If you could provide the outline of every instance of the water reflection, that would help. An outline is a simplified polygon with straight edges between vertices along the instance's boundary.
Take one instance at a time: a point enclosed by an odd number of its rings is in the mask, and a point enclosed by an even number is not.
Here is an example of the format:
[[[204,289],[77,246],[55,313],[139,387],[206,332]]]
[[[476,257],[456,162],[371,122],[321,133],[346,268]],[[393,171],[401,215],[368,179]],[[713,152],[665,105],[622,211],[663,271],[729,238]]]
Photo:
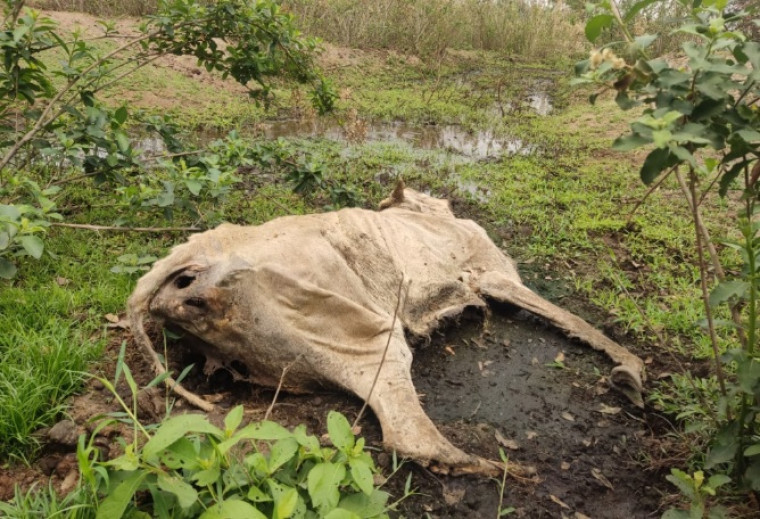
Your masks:
[[[519,139],[497,136],[490,130],[469,132],[456,125],[414,125],[403,122],[393,122],[391,123],[367,123],[363,140],[372,142],[395,141],[405,142],[422,149],[437,149],[446,150],[477,159],[519,154],[531,154],[535,148]],[[345,128],[332,120],[299,121],[293,120],[262,123],[258,128],[266,139],[275,139],[279,137],[318,137],[342,141],[347,140]]]

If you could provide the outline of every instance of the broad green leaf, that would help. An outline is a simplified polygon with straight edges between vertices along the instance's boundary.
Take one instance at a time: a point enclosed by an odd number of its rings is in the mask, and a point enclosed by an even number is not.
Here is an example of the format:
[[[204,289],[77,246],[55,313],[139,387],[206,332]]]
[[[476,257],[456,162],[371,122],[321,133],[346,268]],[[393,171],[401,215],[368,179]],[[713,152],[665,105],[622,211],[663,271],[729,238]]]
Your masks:
[[[128,111],[127,106],[123,105],[114,112],[114,119],[120,126],[124,124],[128,117]]]
[[[221,478],[221,472],[219,462],[215,460],[212,466],[206,469],[196,472],[191,478],[199,486],[203,487],[215,484]]]
[[[176,476],[171,476],[164,474],[158,474],[157,483],[159,488],[176,496],[179,504],[181,508],[186,509],[193,505],[198,498],[198,494],[194,487],[183,480]]]
[[[729,483],[732,481],[730,477],[724,474],[715,474],[709,478],[707,484],[710,488],[715,489],[719,488],[719,487]]]
[[[349,460],[349,464],[351,475],[353,479],[362,492],[368,496],[372,494],[374,487],[374,482],[372,472],[369,466],[363,460],[354,458]]]
[[[747,142],[756,142],[760,141],[760,132],[752,129],[744,129],[734,132]]]
[[[279,424],[269,421],[263,421],[254,425],[253,429],[252,438],[259,440],[277,440],[292,437],[292,433]]]
[[[645,185],[649,185],[666,169],[676,164],[679,160],[666,148],[655,148],[646,158],[640,172],[640,176]]]
[[[668,144],[672,137],[672,133],[667,129],[660,129],[652,131],[652,138],[655,146],[659,148],[665,148]]]
[[[188,189],[194,196],[198,196],[202,189],[203,185],[201,181],[194,179],[186,179],[185,184]]]
[[[250,504],[244,501],[235,499],[229,499],[208,508],[198,519],[268,519],[265,515]]]
[[[682,510],[668,509],[661,517],[661,519],[691,519],[691,514],[687,511]]]
[[[262,502],[270,502],[274,499],[271,496],[265,493],[259,488],[256,486],[250,486],[247,496],[247,499],[255,503]]]
[[[161,456],[161,462],[168,468],[174,470],[180,469],[193,470],[197,470],[200,462],[200,456],[195,444],[186,437],[182,437],[167,448]]]
[[[370,518],[375,517],[381,514],[385,511],[387,502],[390,496],[388,493],[380,490],[374,490],[369,497],[363,493],[352,494],[345,497],[339,502],[339,508],[351,511],[363,518]]]
[[[612,145],[613,149],[621,151],[628,151],[652,142],[651,139],[649,139],[637,134],[629,134],[617,138]]]
[[[599,36],[604,29],[611,27],[614,21],[614,17],[609,14],[600,14],[591,18],[587,23],[585,27],[585,34],[588,40],[593,43]]]
[[[328,414],[327,423],[328,433],[331,441],[335,447],[344,452],[348,451],[354,447],[355,439],[351,429],[351,426],[345,416],[338,412],[331,410]]]
[[[12,221],[18,221],[21,217],[22,213],[19,206],[11,205],[0,205],[0,219]]]
[[[321,447],[319,441],[315,436],[307,434],[305,426],[299,424],[293,431],[293,436],[298,442],[302,446],[306,448],[307,453],[320,453]]]
[[[760,454],[760,443],[757,443],[745,449],[744,454],[745,457],[749,457],[754,456]]]
[[[12,279],[16,275],[17,269],[15,265],[6,259],[0,256],[0,278],[5,279]]]
[[[714,288],[710,294],[709,299],[709,304],[712,306],[716,306],[731,299],[733,297],[737,297],[741,298],[746,293],[750,286],[748,282],[737,280],[730,281],[723,281]]]
[[[31,235],[25,235],[18,238],[19,242],[27,253],[35,259],[39,259],[42,255],[44,248],[44,243],[39,237]]]
[[[299,446],[298,442],[293,438],[286,438],[276,442],[271,448],[268,466],[270,474],[273,473],[283,465],[292,459],[294,455],[298,452]]]
[[[738,364],[737,369],[737,380],[742,391],[743,391],[749,395],[754,395],[758,390],[758,386],[760,386],[760,361],[752,358],[748,358]]]
[[[635,38],[634,42],[636,46],[639,50],[644,50],[650,46],[659,36],[655,34],[645,34]],[[651,0],[654,1],[660,1],[658,0]]]
[[[210,434],[221,438],[224,434],[216,427],[211,424],[205,415],[195,414],[185,414],[171,417],[161,424],[155,434],[145,445],[142,450],[144,458],[150,458],[158,454],[188,433],[201,433]]]
[[[624,14],[623,19],[626,23],[632,21],[639,12],[644,9],[656,2],[660,0],[641,0],[630,7]]]
[[[745,481],[747,481],[752,489],[752,490],[756,491],[760,491],[760,461],[753,461],[749,466],[745,472],[744,477]]]
[[[130,142],[128,136],[124,132],[118,131],[120,132],[115,132],[115,138],[118,148],[121,153],[126,155],[129,151],[130,146]]]
[[[362,517],[353,512],[346,510],[338,508],[333,510],[323,517],[326,519],[362,519]]]
[[[8,233],[4,231],[0,231],[0,251],[3,250],[7,249],[10,244],[10,237]]]
[[[118,484],[108,495],[99,506],[96,519],[121,519],[135,493],[149,473],[146,471],[136,471]]]
[[[716,466],[733,460],[738,449],[738,445],[736,441],[737,435],[732,436],[730,428],[721,432],[716,437],[713,444],[708,452],[704,467],[707,471]]]
[[[345,469],[344,465],[326,462],[315,465],[309,473],[307,479],[307,486],[310,497],[314,506],[322,510],[328,510],[337,506],[340,498],[339,486],[345,475]]]
[[[299,496],[297,490],[291,487],[284,491],[275,502],[274,513],[274,519],[284,519],[290,517],[295,510],[297,505]]]
[[[239,405],[234,408],[226,415],[224,419],[225,431],[225,436],[229,437],[239,426],[242,421],[244,412],[244,407],[241,405]]]

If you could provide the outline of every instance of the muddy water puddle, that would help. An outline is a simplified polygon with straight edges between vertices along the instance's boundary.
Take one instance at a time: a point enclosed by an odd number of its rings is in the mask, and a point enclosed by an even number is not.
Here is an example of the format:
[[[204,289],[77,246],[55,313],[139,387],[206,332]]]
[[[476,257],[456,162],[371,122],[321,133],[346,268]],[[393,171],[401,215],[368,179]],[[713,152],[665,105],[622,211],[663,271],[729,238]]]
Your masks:
[[[610,388],[604,377],[613,366],[604,357],[573,341],[525,312],[516,313],[499,307],[484,321],[481,317],[463,318],[432,338],[430,342],[414,347],[413,379],[426,412],[445,436],[465,451],[498,460],[501,447],[512,461],[536,468],[537,483],[508,478],[502,505],[516,508],[514,517],[529,518],[590,517],[595,519],[644,518],[655,514],[661,494],[652,485],[663,477],[646,472],[637,462],[644,448],[642,442],[647,433],[646,415]],[[457,518],[497,517],[500,487],[493,479],[478,477],[449,477],[436,474],[409,462],[384,487],[397,499],[403,495],[405,482],[410,473],[416,494],[403,501],[398,510],[404,517]],[[362,404],[358,399],[336,390],[314,395],[280,395],[270,418],[290,426],[304,423],[316,434],[324,433],[328,411],[337,409],[353,420]],[[201,393],[218,393],[223,409],[244,403],[254,419],[261,416],[272,401],[272,391],[237,382],[233,387],[219,379],[201,377],[192,389]],[[392,458],[381,450],[381,430],[372,413],[361,421],[362,433],[386,476],[393,471]]]
[[[480,321],[463,322],[415,352],[413,377],[426,411],[446,435],[460,442],[460,446],[493,458],[500,446],[512,460],[535,467],[541,482],[536,484],[507,483],[504,506],[515,506],[518,517],[572,517],[576,513],[595,518],[648,517],[657,509],[659,493],[651,487],[651,479],[635,461],[640,455],[646,428],[641,412],[609,387],[605,378],[612,366],[604,357],[573,341],[524,312],[512,313],[495,312],[484,326]],[[495,517],[498,505],[493,488],[480,481],[461,482],[451,481],[443,484],[444,495],[453,484],[460,498],[439,510],[439,517]],[[436,507],[434,500],[426,505]]]
[[[359,140],[367,142],[392,142],[408,144],[418,149],[447,151],[475,159],[493,158],[506,155],[529,154],[535,152],[535,147],[519,139],[496,135],[492,130],[468,131],[457,125],[417,125],[398,122],[364,122]],[[294,138],[323,138],[339,141],[348,141],[351,130],[347,130],[346,126],[332,119],[320,119],[311,121],[290,120],[265,122],[258,126],[260,131],[266,139],[275,139],[281,137]]]

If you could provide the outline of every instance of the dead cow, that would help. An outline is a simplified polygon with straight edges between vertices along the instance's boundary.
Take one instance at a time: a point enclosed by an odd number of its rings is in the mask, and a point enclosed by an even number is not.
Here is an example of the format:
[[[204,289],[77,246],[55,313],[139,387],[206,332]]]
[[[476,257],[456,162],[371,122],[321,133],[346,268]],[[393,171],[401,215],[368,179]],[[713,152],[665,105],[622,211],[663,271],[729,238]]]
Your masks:
[[[378,212],[352,208],[324,214],[282,217],[252,228],[224,223],[216,229],[192,236],[142,277],[129,301],[129,314],[136,341],[157,360],[143,323],[148,316],[184,331],[203,342],[208,366],[228,365],[237,361],[245,365],[253,383],[277,388],[283,370],[288,369],[282,388],[300,393],[317,387],[336,386],[367,400],[380,421],[385,446],[411,458],[456,473],[492,473],[494,466],[453,446],[440,433],[421,408],[410,374],[412,355],[404,333],[427,337],[443,319],[457,315],[467,307],[484,307],[486,298],[513,304],[543,317],[570,335],[607,354],[617,364],[609,378],[636,400],[642,390],[643,362],[578,317],[550,303],[524,286],[511,259],[504,254],[475,222],[454,217],[447,202],[399,186]],[[403,305],[398,306],[400,285],[404,285]]]

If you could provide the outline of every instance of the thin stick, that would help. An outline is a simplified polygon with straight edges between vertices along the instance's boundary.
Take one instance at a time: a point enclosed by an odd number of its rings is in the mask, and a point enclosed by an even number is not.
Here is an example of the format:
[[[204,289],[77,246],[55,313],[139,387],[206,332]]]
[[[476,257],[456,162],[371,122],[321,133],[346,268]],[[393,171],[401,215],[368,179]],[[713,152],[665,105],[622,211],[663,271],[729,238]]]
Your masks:
[[[267,420],[272,412],[282,387],[285,377],[287,373],[303,356],[303,354],[299,354],[293,361],[288,364],[283,368],[279,382],[272,400],[262,420]]]
[[[402,304],[402,294],[405,278],[403,272],[402,274],[397,293],[397,303],[394,312],[388,337],[382,357],[374,378],[370,391],[365,400],[364,403],[352,425],[352,429],[356,427],[367,407],[374,390],[379,377],[380,372],[384,364],[393,334],[399,311]]]
[[[203,229],[195,227],[133,227],[109,226],[86,224],[60,223],[51,223],[52,226],[89,230],[94,231],[115,231],[138,232],[193,232],[202,231]]]
[[[644,195],[644,196],[639,199],[634,207],[629,214],[626,224],[630,224],[632,219],[636,212],[643,203],[648,199],[651,194],[659,188],[662,184],[673,172],[677,166],[673,166],[665,175],[661,176],[659,180],[650,187]]]
[[[157,376],[163,375],[167,370],[159,358],[144,328],[142,315],[134,324],[132,331],[134,339],[150,360],[152,364],[154,372]],[[183,387],[170,376],[164,380],[167,387],[190,403],[192,405],[206,412],[214,412],[215,406]]]

